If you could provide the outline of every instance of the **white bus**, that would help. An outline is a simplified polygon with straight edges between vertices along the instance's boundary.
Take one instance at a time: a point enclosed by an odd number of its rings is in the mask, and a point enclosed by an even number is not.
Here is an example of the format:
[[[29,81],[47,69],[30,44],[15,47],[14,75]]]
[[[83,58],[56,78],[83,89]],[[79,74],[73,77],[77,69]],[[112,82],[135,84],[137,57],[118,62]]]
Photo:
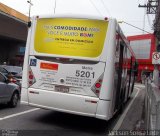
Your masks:
[[[112,19],[96,17],[72,16],[54,15],[56,16],[37,16],[32,18],[31,25],[29,29],[26,48],[23,71],[22,90],[21,101],[29,105],[46,109],[87,116],[93,117],[105,120],[109,120],[124,104],[130,96],[133,89],[135,73],[134,71],[135,67],[135,60],[134,55],[116,20]]]

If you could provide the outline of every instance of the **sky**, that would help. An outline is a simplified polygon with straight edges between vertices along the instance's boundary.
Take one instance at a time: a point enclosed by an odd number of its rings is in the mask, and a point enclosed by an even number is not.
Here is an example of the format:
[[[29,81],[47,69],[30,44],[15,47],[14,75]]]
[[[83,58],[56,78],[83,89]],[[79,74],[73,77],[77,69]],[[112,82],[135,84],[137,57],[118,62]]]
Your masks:
[[[123,31],[126,36],[142,34],[147,33],[131,26],[132,25],[137,27],[143,29],[149,33],[153,33],[152,27],[154,16],[155,15],[147,15],[146,12],[145,8],[139,8],[138,5],[140,4],[142,5],[147,3],[147,0],[56,0],[56,7],[55,4],[55,0],[31,0],[32,4],[30,14],[31,12],[31,16],[36,15],[43,15],[47,14],[52,15],[54,14],[54,10],[55,8],[55,13],[62,14],[69,14],[94,15],[99,16],[116,18],[118,21],[122,21],[127,22],[125,23],[120,23],[120,25]],[[28,16],[29,14],[29,3],[27,3],[27,0],[0,0],[0,2],[10,7],[15,9],[20,12]],[[127,25],[126,23],[132,24],[131,25]]]

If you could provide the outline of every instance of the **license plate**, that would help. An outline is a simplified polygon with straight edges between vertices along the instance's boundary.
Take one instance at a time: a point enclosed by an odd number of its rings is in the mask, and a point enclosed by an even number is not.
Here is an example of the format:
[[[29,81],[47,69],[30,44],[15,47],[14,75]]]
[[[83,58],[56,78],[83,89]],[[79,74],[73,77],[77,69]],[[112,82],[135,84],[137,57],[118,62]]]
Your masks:
[[[55,91],[59,92],[68,93],[69,92],[69,88],[68,87],[60,86],[55,86]]]

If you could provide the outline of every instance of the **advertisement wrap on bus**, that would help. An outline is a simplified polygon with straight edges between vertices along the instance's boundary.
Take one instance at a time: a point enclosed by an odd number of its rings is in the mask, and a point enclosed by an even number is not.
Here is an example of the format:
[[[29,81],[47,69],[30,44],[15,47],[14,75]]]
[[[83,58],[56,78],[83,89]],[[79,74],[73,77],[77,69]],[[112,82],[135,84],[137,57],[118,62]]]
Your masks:
[[[101,53],[104,45],[104,41],[106,37],[106,34],[108,23],[98,20],[94,20],[94,22],[91,20],[70,19],[63,19],[57,18],[59,19],[42,19],[38,20],[35,35],[35,44],[34,42],[35,50],[36,52],[41,53],[53,54],[71,56],[90,57],[95,58],[93,57],[98,57]]]

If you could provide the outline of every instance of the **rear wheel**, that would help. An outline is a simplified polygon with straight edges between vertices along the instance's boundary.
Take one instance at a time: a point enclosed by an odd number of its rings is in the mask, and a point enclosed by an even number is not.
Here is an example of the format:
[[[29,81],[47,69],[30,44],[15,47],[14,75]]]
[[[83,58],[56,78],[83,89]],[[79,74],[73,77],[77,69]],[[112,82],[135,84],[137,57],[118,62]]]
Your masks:
[[[125,89],[122,89],[121,94],[121,105],[120,106],[119,113],[122,114],[124,110],[125,104]]]
[[[14,107],[13,108],[17,106],[19,100],[19,96],[17,92],[14,92],[11,99],[9,103],[10,107]]]

